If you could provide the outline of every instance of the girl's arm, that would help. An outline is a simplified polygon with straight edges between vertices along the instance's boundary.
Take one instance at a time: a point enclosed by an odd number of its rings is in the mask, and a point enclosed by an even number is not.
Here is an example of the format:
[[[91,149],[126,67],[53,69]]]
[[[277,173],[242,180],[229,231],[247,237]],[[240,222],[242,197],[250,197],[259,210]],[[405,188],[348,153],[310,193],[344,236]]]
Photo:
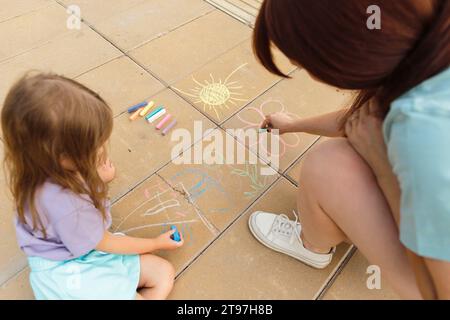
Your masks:
[[[143,254],[152,252],[158,250],[172,250],[182,246],[183,244],[183,239],[179,242],[173,240],[169,237],[174,233],[174,229],[163,234],[156,238],[138,238],[121,235],[116,235],[106,231],[103,238],[97,246],[96,249],[97,250],[114,254]]]
[[[316,135],[331,137],[337,137],[344,136],[344,130],[341,129],[339,123],[340,118],[347,112],[347,109],[343,109],[333,112],[332,112],[317,116],[305,118],[295,119],[284,113],[279,112],[268,115],[261,125],[262,128],[274,129],[278,129],[280,134],[292,132],[303,132]]]

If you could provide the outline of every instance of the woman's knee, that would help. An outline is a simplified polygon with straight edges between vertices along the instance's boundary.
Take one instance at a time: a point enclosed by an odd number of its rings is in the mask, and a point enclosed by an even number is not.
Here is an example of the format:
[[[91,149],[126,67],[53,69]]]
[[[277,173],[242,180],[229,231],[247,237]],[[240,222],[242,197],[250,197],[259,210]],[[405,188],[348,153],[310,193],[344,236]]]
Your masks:
[[[371,169],[353,148],[346,138],[333,138],[324,141],[315,146],[307,153],[302,161],[299,184],[304,187],[309,187],[323,189],[324,185],[342,184],[346,181],[350,182],[356,179],[373,179],[374,177]]]

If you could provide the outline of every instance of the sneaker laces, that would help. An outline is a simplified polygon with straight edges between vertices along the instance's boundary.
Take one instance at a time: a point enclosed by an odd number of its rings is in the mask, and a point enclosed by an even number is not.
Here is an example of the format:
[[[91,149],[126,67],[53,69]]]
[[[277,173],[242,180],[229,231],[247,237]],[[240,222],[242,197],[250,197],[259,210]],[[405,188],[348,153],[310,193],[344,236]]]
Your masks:
[[[290,220],[288,216],[284,214],[278,215],[274,220],[268,234],[272,234],[275,236],[284,236],[289,238],[289,242],[292,243],[294,239],[293,235],[295,235],[298,241],[302,243],[301,239],[300,234],[297,227],[298,221],[298,216],[294,209],[293,213],[295,217],[294,221]]]

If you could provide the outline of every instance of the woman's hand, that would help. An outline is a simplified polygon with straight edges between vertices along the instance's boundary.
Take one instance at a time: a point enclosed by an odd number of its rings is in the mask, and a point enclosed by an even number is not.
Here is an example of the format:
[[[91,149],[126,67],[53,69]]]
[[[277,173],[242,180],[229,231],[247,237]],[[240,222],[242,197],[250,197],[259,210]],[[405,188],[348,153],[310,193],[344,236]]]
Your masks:
[[[387,150],[384,139],[382,129],[383,121],[376,114],[376,109],[373,103],[369,103],[355,112],[347,121],[345,128],[346,136],[353,147],[368,164],[372,169],[377,177],[379,178],[387,173],[391,174],[392,170],[387,155]]]
[[[157,248],[161,250],[173,250],[181,247],[184,243],[183,237],[180,231],[180,236],[181,240],[178,242],[172,239],[171,236],[177,231],[173,230],[164,233],[159,236],[155,239],[157,243]]]
[[[345,134],[341,128],[339,119],[348,111],[345,109],[336,111],[316,116],[303,118],[296,118],[281,112],[274,113],[267,115],[260,128],[267,128],[269,132],[272,129],[278,129],[280,134],[292,132],[302,132],[320,136],[335,137],[341,137]]]
[[[296,119],[290,116],[285,113],[279,112],[275,113],[274,113],[267,115],[265,119],[261,125],[261,128],[266,128],[269,132],[273,129],[275,129],[279,130],[279,135],[286,133],[295,131],[295,127]]]
[[[97,169],[99,175],[103,182],[108,183],[112,181],[114,179],[115,175],[115,168],[113,164],[110,160],[109,158],[107,159],[106,159],[105,163],[101,164]]]

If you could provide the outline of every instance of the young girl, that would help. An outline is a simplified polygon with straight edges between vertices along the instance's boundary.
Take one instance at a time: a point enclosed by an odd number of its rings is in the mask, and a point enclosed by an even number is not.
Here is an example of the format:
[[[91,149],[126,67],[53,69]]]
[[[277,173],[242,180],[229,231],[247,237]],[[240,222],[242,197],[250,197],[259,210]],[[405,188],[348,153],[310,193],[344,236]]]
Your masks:
[[[75,81],[53,74],[26,75],[16,83],[7,95],[1,116],[5,153],[5,161],[9,174],[9,181],[17,210],[16,228],[19,245],[28,257],[31,272],[30,280],[36,299],[165,299],[173,287],[174,270],[170,263],[149,253],[159,249],[170,250],[180,247],[183,243],[171,239],[172,231],[153,239],[144,239],[112,234],[107,231],[111,224],[110,208],[107,199],[107,183],[114,178],[115,170],[106,153],[106,145],[111,134],[113,125],[112,111],[102,98],[92,91]]]
[[[287,220],[287,216],[261,212],[254,213],[249,222],[253,234],[264,244],[271,248],[288,254],[314,267],[325,268],[333,257],[333,247],[344,241],[352,241],[371,263],[380,267],[382,276],[404,299],[433,298],[450,299],[450,2],[446,0],[416,0],[402,1],[380,0],[322,0],[312,1],[290,0],[265,0],[255,26],[254,45],[256,55],[268,70],[281,76],[285,76],[275,64],[271,50],[272,44],[279,48],[291,61],[306,70],[313,78],[336,87],[360,91],[351,108],[311,118],[294,120],[280,113],[268,115],[262,126],[277,129],[281,132],[304,132],[331,137],[308,152],[302,160],[300,179],[301,187],[297,196],[300,222]],[[369,22],[380,18],[380,29],[373,29]]]

